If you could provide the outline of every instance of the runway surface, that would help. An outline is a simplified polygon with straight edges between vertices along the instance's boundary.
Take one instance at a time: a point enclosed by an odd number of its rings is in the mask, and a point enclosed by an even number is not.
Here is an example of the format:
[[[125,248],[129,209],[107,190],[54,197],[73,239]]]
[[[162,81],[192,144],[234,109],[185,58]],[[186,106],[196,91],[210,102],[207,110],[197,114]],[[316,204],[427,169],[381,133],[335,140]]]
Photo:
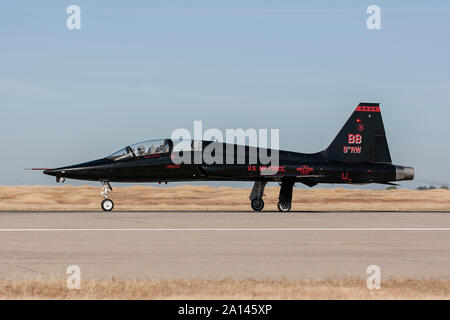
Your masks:
[[[284,214],[272,212],[259,213],[247,212],[114,212],[0,212],[0,278],[18,278],[53,275],[66,277],[66,267],[74,264],[80,266],[82,278],[108,278],[112,276],[124,278],[154,277],[159,278],[283,278],[296,279],[342,277],[367,277],[366,270],[369,265],[380,265],[382,277],[425,277],[450,278],[450,213],[417,212],[411,213],[365,212],[317,212],[309,213],[295,212]]]

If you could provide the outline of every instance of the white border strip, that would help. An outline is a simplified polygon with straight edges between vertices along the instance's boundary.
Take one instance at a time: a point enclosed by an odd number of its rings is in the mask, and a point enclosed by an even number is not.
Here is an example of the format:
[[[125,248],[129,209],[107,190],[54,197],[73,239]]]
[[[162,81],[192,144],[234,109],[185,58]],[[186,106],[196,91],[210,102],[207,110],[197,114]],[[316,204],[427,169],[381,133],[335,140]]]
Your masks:
[[[220,231],[450,231],[450,227],[377,227],[372,228],[368,227],[340,228],[312,228],[18,228],[0,229],[0,232],[74,232],[81,231],[94,232],[127,231],[125,232],[146,231]]]

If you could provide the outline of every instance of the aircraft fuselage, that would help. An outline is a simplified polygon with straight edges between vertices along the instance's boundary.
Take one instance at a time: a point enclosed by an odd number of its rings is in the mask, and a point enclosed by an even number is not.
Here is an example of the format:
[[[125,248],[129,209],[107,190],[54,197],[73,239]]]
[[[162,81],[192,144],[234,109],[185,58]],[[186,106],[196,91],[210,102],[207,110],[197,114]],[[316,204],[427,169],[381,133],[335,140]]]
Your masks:
[[[170,139],[144,141],[124,148],[105,158],[76,165],[45,170],[45,174],[55,176],[58,182],[67,178],[82,180],[99,181],[103,183],[105,200],[101,203],[103,210],[110,211],[114,205],[108,197],[108,191],[112,190],[109,182],[165,182],[188,181],[255,181],[250,197],[252,208],[258,212],[264,207],[263,194],[266,182],[278,182],[281,186],[278,205],[279,211],[289,211],[291,206],[292,190],[295,183],[299,182],[311,187],[319,183],[340,184],[362,184],[373,183],[392,184],[396,181],[412,180],[414,176],[414,168],[392,164],[379,105],[375,103],[360,103],[329,146],[321,152],[309,154],[208,141],[174,141]]]

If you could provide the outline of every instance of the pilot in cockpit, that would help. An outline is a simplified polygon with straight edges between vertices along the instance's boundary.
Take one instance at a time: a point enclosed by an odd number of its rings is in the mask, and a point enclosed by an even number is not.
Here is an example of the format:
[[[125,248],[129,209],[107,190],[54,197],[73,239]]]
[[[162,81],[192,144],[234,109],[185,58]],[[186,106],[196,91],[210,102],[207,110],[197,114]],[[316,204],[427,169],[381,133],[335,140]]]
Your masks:
[[[145,147],[141,145],[142,146],[140,146],[137,148],[138,156],[142,156],[145,152]]]

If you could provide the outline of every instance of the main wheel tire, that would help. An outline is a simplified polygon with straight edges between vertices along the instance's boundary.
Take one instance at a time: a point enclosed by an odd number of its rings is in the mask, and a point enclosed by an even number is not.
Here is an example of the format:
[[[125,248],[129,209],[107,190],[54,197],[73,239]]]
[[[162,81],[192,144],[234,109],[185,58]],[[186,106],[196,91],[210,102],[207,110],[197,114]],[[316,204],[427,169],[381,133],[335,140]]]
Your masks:
[[[264,201],[260,198],[256,198],[251,201],[251,206],[254,211],[261,211],[264,207]]]
[[[290,211],[291,207],[291,203],[289,202],[283,202],[279,201],[277,205],[279,211],[282,212],[286,212]]]
[[[110,211],[114,208],[114,204],[112,200],[108,199],[104,199],[101,203],[101,208],[102,206],[103,211]]]

